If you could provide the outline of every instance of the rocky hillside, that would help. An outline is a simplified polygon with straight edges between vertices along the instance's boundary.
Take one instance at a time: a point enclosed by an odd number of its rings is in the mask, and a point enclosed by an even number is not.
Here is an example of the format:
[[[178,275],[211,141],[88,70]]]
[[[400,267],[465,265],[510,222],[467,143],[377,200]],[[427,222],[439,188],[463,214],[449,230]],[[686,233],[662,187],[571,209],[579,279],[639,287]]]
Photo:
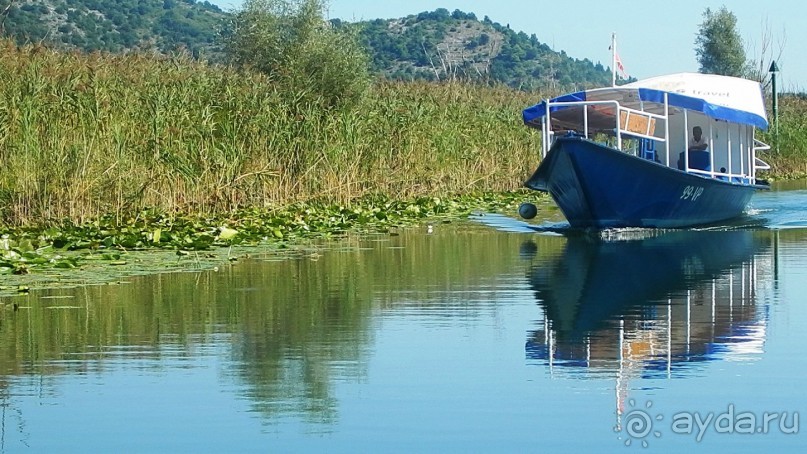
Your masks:
[[[218,24],[226,15],[220,8],[206,1],[186,0],[0,0],[0,31],[3,35],[13,37],[19,44],[32,43],[44,43],[68,49],[95,51],[121,52],[134,50],[167,53],[180,48],[187,50],[195,56],[208,58],[215,52]]]
[[[374,70],[391,78],[443,80],[459,78],[503,83],[515,88],[530,90],[539,88],[572,89],[610,84],[610,72],[600,64],[587,59],[579,60],[553,50],[534,35],[517,32],[486,17],[480,20],[473,14],[456,10],[451,13],[444,8],[432,12],[425,12],[399,19],[366,21],[356,24],[344,24],[337,20],[334,25],[358,27],[360,36],[370,50]]]

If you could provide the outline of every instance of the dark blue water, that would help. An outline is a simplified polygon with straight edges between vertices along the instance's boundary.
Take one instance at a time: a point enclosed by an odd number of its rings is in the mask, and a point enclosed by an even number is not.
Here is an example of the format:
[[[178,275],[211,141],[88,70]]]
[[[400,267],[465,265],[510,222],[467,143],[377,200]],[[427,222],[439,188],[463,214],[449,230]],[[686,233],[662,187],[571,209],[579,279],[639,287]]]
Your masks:
[[[611,231],[596,235],[564,233],[560,219],[529,224],[498,215],[479,216],[466,222],[416,229],[397,236],[359,237],[281,258],[256,250],[253,259],[214,271],[177,273],[133,278],[126,284],[43,291],[4,300],[0,321],[0,388],[3,452],[310,452],[499,452],[578,451],[609,452],[695,450],[718,452],[796,451],[807,445],[797,416],[807,413],[807,362],[800,347],[807,341],[807,210],[807,190],[765,192],[755,196],[747,217],[729,225],[689,231]]]

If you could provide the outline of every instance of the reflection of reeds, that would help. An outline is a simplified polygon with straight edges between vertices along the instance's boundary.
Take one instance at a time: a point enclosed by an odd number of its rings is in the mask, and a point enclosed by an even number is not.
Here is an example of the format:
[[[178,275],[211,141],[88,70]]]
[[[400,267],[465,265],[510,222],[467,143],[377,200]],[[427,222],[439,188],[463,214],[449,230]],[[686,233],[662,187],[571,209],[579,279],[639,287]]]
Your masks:
[[[440,227],[435,234],[427,235],[417,231],[406,231],[398,236],[344,239],[339,250],[320,250],[318,256],[290,254],[291,258],[281,261],[272,249],[265,258],[258,250],[252,252],[259,259],[250,263],[199,274],[182,272],[132,278],[130,285],[104,285],[34,292],[23,297],[0,298],[2,326],[0,344],[17,346],[0,352],[0,366],[39,357],[42,361],[58,360],[75,353],[88,354],[96,347],[122,345],[158,345],[163,335],[183,344],[192,344],[212,332],[232,333],[243,330],[257,336],[283,335],[283,340],[299,343],[319,337],[335,335],[328,326],[331,321],[343,329],[355,329],[365,326],[370,307],[390,308],[398,304],[433,304],[447,289],[460,290],[487,288],[483,283],[489,283],[491,291],[496,290],[494,283],[503,275],[521,276],[530,262],[518,254],[525,237],[481,229],[465,231],[453,226]],[[536,260],[558,254],[563,244],[562,238],[550,236],[533,237]],[[164,260],[160,254],[153,258],[145,252],[141,260]],[[22,306],[19,313],[11,313],[11,301]],[[80,308],[53,310],[57,306],[75,306]],[[452,231],[441,234],[444,228]]]
[[[256,261],[202,273],[174,273],[132,278],[130,284],[94,286],[49,291],[12,299],[21,309],[12,313],[10,299],[0,298],[0,376],[34,374],[48,381],[49,376],[76,373],[103,373],[119,363],[135,360],[153,361],[169,369],[176,358],[191,358],[219,351],[222,363],[232,362],[229,373],[246,383],[246,391],[258,411],[270,415],[283,412],[306,413],[318,419],[329,419],[334,406],[331,385],[335,378],[358,378],[364,374],[365,355],[372,347],[378,313],[418,306],[444,307],[444,317],[462,317],[479,310],[486,304],[466,300],[469,291],[482,293],[492,304],[514,290],[512,277],[521,278],[530,262],[558,254],[564,244],[561,237],[541,236],[527,239],[521,234],[510,235],[485,229],[438,226],[432,235],[410,230],[396,237],[350,238],[339,244],[340,250],[320,251],[315,260],[311,254],[279,261],[272,251],[267,258],[255,251]],[[526,240],[532,253],[528,258],[520,254]],[[230,349],[209,348],[230,343]],[[456,291],[453,302],[445,295]]]
[[[57,53],[40,47],[17,47],[9,41],[0,41],[0,162],[4,170],[0,178],[0,221],[16,224],[67,218],[79,221],[106,213],[132,213],[149,206],[166,212],[217,213],[238,207],[276,205],[323,196],[332,201],[343,201],[375,191],[407,197],[430,193],[460,193],[472,189],[503,190],[518,187],[536,162],[534,133],[521,125],[520,110],[535,99],[509,90],[453,85],[378,83],[370,91],[354,111],[327,111],[299,103],[298,98],[260,76],[200,64],[181,57],[163,61],[139,55],[114,56]]]

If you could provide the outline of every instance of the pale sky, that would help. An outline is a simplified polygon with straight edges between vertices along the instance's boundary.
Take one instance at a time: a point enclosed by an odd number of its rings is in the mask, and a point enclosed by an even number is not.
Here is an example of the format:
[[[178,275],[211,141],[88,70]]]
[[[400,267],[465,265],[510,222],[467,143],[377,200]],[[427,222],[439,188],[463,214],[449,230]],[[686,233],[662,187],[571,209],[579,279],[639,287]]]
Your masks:
[[[566,0],[562,1],[522,0],[417,0],[395,1],[373,0],[329,0],[329,17],[350,21],[396,18],[442,8],[472,12],[480,19],[487,15],[491,20],[536,37],[557,51],[564,50],[570,57],[590,60],[611,67],[609,46],[612,33],[616,33],[618,53],[628,74],[639,79],[677,72],[697,72],[698,66],[694,49],[698,26],[703,20],[703,13],[707,7],[716,10],[725,5],[738,19],[737,29],[743,39],[747,55],[759,59],[766,34],[769,48],[781,71],[778,76],[778,85],[782,90],[807,91],[807,60],[804,56],[807,49],[807,2],[800,0],[734,0],[728,1],[694,0]],[[226,10],[241,7],[241,0],[208,0]]]

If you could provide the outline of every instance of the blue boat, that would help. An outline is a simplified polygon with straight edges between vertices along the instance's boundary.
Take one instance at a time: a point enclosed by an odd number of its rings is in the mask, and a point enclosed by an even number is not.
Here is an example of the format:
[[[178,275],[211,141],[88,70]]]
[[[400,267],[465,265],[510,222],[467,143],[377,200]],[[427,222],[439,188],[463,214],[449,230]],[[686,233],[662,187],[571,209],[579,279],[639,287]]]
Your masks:
[[[757,172],[771,168],[756,153],[771,148],[755,138],[755,130],[768,127],[762,89],[758,82],[728,76],[683,73],[653,78],[624,85],[577,92],[546,100],[523,111],[524,124],[542,130],[542,159],[536,171],[525,183],[530,189],[549,192],[572,227],[600,229],[625,227],[680,228],[722,222],[742,215],[755,190],[769,189],[767,182],[757,177]]]

